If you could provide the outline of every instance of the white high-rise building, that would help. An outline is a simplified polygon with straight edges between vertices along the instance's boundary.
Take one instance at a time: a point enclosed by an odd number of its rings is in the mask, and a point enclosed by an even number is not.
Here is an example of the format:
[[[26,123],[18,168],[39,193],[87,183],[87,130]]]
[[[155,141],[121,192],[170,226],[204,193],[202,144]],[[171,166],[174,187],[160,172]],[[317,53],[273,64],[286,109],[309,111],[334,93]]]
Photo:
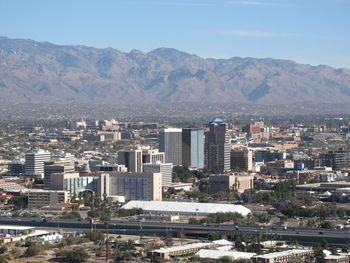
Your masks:
[[[25,175],[35,177],[40,179],[44,178],[44,166],[45,162],[49,162],[51,159],[51,155],[50,153],[43,150],[40,150],[34,153],[27,153],[25,156]]]
[[[182,129],[176,128],[168,128],[160,131],[159,136],[159,149],[160,151],[165,153],[165,163],[172,163],[176,166],[181,166],[182,164]]]

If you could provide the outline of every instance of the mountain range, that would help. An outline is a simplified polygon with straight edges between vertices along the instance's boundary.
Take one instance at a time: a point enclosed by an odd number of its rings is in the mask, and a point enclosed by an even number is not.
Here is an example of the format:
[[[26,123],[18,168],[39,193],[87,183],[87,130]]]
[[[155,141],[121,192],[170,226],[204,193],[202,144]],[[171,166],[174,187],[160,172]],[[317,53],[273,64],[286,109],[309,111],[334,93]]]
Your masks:
[[[83,46],[66,46],[23,39],[11,39],[0,36],[0,103],[95,103],[122,104],[163,102],[168,103],[186,102],[195,103],[246,103],[269,104],[289,104],[305,102],[320,103],[345,103],[350,101],[350,70],[344,68],[338,69],[322,65],[316,66],[301,64],[288,60],[265,58],[245,58],[235,57],[228,59],[216,59],[204,58],[169,48],[159,48],[147,53],[137,50],[127,53],[111,48],[101,49]]]

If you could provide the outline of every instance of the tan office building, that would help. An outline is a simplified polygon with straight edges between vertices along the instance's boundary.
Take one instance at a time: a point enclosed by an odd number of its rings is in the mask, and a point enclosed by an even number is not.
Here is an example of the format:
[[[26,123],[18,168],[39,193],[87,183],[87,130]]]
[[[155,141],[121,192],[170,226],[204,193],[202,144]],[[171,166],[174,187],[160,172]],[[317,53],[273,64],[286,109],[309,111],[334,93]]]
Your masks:
[[[214,194],[219,192],[223,192],[236,191],[241,193],[245,191],[245,190],[252,189],[253,187],[253,178],[255,178],[251,175],[236,175],[232,174],[226,175],[227,174],[223,174],[221,175],[211,175],[209,178],[209,184],[210,194]]]
[[[46,190],[38,189],[36,190],[31,190],[28,194],[28,207],[31,208],[39,208],[45,206],[55,206],[60,203],[69,203],[70,201],[70,192],[68,191],[64,191]]]
[[[141,173],[133,173],[129,172],[127,173],[109,173],[109,195],[124,196],[126,200],[134,200],[157,201],[162,201],[162,174],[160,173],[145,172]]]

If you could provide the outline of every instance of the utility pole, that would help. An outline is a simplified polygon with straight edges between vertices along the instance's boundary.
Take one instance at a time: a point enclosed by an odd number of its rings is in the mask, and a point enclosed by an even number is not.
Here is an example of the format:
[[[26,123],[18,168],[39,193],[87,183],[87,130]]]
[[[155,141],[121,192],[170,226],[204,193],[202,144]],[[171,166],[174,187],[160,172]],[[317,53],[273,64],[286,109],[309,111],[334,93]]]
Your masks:
[[[105,222],[106,228],[106,244],[105,242],[106,248],[106,262],[108,262],[109,258],[109,239],[108,226],[108,222]]]

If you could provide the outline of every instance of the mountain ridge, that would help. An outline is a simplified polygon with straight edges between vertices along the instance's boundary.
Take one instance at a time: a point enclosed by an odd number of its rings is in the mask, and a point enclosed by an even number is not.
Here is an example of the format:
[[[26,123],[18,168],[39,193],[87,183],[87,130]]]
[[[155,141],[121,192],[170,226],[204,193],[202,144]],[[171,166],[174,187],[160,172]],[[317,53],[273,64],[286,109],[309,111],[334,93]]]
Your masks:
[[[61,103],[98,102],[103,101],[114,104],[147,103],[157,102],[174,103],[178,102],[245,103],[271,104],[298,103],[305,101],[334,103],[348,102],[350,98],[350,70],[345,68],[334,68],[324,65],[313,66],[308,64],[299,64],[290,60],[266,58],[246,58],[234,57],[227,59],[204,58],[171,48],[158,48],[146,53],[139,50],[132,50],[128,53],[112,48],[97,48],[79,45],[56,45],[49,42],[39,42],[31,40],[0,37],[0,103],[24,102],[35,103]]]

